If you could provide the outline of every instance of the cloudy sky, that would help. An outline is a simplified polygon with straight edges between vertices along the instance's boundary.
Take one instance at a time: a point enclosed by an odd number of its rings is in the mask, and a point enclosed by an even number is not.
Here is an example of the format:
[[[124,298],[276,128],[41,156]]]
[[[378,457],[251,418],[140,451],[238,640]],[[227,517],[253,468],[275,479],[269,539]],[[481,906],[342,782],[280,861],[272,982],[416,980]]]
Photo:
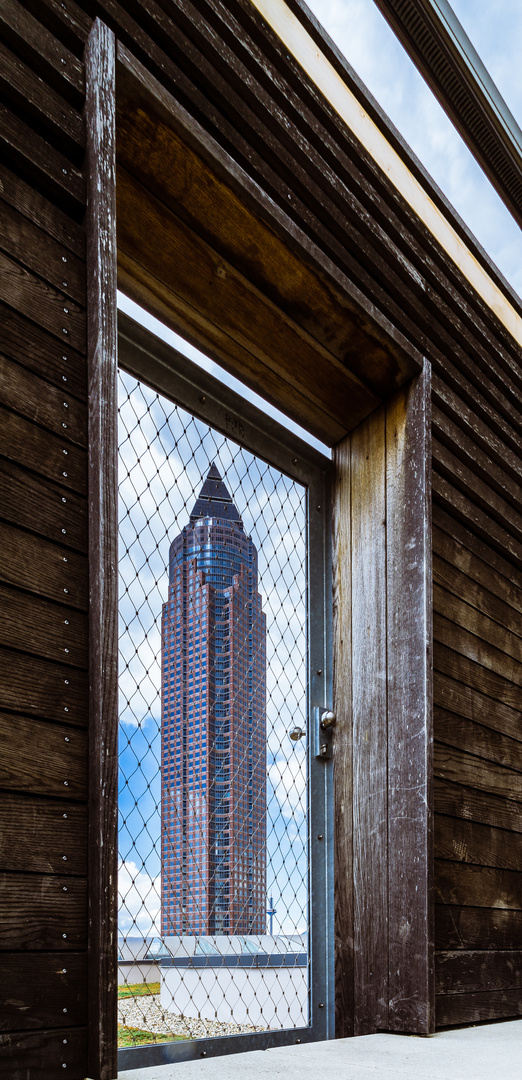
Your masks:
[[[454,128],[372,0],[307,0],[309,6],[441,189],[512,286],[522,295],[522,233]],[[522,128],[522,81],[520,77],[520,58],[522,54],[522,2],[516,0],[449,0],[454,11],[517,122]]]

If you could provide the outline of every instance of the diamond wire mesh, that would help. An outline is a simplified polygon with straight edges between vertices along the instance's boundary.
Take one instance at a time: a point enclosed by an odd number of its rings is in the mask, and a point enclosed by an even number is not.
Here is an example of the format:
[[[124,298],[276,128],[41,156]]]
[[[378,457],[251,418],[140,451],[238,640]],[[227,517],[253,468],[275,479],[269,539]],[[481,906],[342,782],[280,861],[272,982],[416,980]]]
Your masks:
[[[306,804],[306,755],[303,741],[289,741],[289,729],[306,726],[306,489],[121,370],[119,376],[120,680],[119,971],[120,1045],[306,1025],[308,1021],[308,849]],[[196,505],[211,472],[210,502]],[[214,474],[217,468],[233,504],[218,501],[224,492]],[[171,560],[169,589],[169,547],[178,547]],[[256,588],[255,549],[260,573]],[[254,603],[258,590],[262,613]]]

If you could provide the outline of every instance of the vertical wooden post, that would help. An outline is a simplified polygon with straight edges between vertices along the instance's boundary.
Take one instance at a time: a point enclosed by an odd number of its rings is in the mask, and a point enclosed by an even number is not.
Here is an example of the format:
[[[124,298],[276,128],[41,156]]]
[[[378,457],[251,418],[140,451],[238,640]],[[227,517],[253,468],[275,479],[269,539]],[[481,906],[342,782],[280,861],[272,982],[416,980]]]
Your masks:
[[[88,360],[89,573],[90,583],[89,628],[89,1041],[88,1051],[89,1075],[93,1080],[110,1080],[117,1076],[117,610],[117,282],[115,179],[115,42],[113,33],[96,18],[86,45],[87,198]]]
[[[386,409],[387,627],[388,655],[388,792],[389,1030],[428,1033],[434,1029],[434,1009],[432,898],[432,812],[433,740],[432,717],[431,424],[431,368],[427,361],[423,373],[390,399]]]
[[[353,739],[352,731],[351,578],[351,436],[347,436],[335,449],[334,456],[335,477],[333,495],[333,581],[334,701],[337,718],[334,763],[334,870],[335,928],[335,1032],[337,1039],[354,1035],[353,874],[353,796],[352,773]]]
[[[433,1030],[432,850],[431,517],[430,370],[427,364],[423,372],[366,420],[335,449],[334,524],[334,707],[338,717],[334,754],[334,809],[336,836],[336,1035],[364,1034],[381,1029],[426,1034]]]

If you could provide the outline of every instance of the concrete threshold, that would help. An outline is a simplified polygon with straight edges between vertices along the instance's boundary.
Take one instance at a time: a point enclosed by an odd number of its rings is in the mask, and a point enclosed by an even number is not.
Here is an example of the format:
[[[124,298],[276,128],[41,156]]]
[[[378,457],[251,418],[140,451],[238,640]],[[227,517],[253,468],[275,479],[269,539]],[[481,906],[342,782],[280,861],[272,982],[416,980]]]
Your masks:
[[[127,1071],[119,1074],[120,1080],[395,1080],[511,1080],[522,1080],[522,1019],[441,1032],[429,1038],[388,1034],[378,1034],[349,1039],[298,1045],[188,1062]]]

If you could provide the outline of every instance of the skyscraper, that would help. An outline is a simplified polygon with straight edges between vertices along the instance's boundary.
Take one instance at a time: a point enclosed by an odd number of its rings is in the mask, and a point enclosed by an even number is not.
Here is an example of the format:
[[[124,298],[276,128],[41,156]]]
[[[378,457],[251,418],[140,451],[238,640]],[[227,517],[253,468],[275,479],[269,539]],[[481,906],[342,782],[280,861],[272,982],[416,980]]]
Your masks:
[[[184,530],[171,542],[169,558],[169,595],[162,612],[162,935],[249,934],[266,932],[266,622],[258,589],[257,552],[216,466],[212,465]]]

